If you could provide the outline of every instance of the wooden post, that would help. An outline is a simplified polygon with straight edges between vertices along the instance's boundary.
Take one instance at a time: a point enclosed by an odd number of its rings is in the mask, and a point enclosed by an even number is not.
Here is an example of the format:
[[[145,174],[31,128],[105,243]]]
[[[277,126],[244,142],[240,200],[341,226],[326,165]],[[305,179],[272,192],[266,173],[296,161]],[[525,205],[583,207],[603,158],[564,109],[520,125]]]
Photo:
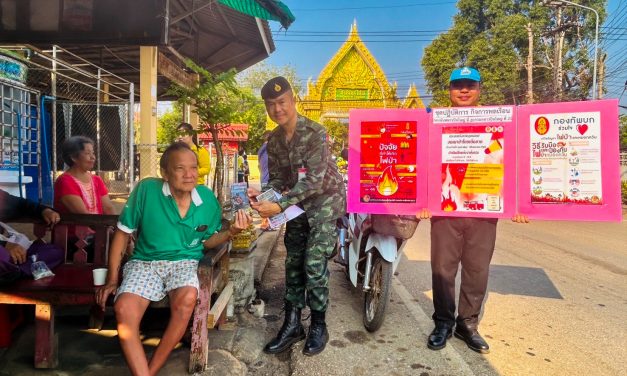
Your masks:
[[[204,371],[207,365],[208,359],[208,314],[210,310],[211,298],[213,287],[213,279],[212,277],[213,265],[206,265],[201,261],[198,268],[198,275],[200,286],[198,293],[198,302],[194,310],[192,329],[192,338],[190,352],[189,373],[195,373]]]
[[[527,69],[527,80],[528,88],[527,99],[527,103],[530,104],[534,103],[533,94],[533,32],[531,27],[531,23],[527,23],[528,41],[528,46]]]
[[[157,47],[151,46],[140,46],[140,144],[138,150],[140,154],[140,179],[149,176],[157,176],[158,165],[156,144],[157,146],[157,117],[156,119],[157,110]]]
[[[47,304],[37,304],[35,313],[36,321],[35,346],[35,358],[34,362],[35,368],[54,368],[58,365],[57,350],[57,343],[54,331],[54,306]]]

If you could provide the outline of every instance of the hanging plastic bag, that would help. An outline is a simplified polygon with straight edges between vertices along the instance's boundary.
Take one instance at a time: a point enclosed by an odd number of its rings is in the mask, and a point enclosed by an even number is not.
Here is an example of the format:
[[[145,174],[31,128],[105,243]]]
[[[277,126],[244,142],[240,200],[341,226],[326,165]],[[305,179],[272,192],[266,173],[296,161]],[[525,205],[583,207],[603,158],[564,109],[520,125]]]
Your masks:
[[[37,255],[32,255],[30,259],[34,262],[31,265],[31,270],[34,280],[37,280],[48,277],[51,277],[55,275],[48,267],[43,261],[37,261]]]

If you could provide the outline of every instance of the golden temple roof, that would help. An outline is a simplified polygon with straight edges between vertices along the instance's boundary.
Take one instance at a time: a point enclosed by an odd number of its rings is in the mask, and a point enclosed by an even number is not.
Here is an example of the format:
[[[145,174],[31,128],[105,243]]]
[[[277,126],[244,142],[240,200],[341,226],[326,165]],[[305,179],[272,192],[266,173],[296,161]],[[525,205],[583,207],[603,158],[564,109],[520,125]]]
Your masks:
[[[318,121],[323,121],[327,119],[334,119],[338,120],[347,119],[349,110],[353,108],[409,108],[424,107],[414,84],[410,87],[407,97],[402,102],[397,96],[397,83],[390,85],[385,74],[375,58],[367,48],[358,33],[356,20],[351,26],[347,39],[323,69],[315,82],[310,79],[307,84],[307,92],[303,98],[298,98],[298,110],[304,115]]]

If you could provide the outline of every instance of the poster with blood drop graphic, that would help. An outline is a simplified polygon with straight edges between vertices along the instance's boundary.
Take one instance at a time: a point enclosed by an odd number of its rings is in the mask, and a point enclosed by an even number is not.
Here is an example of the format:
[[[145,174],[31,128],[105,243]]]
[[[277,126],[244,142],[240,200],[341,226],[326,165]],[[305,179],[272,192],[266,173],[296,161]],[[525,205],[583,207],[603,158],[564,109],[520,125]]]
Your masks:
[[[430,127],[430,140],[429,207],[433,215],[441,216],[509,218],[515,212],[516,194],[515,185],[516,157],[515,106],[493,106],[485,107],[434,108],[432,112],[432,123]]]
[[[520,212],[533,219],[612,221],[619,221],[622,217],[620,197],[620,189],[618,133],[618,112],[617,99],[593,101],[539,104],[520,106],[518,114],[519,168],[518,206]]]
[[[378,214],[403,214],[414,215],[427,204],[426,195],[428,128],[428,113],[424,110],[351,110],[350,115],[349,133],[348,188],[347,199],[349,212],[364,212]]]

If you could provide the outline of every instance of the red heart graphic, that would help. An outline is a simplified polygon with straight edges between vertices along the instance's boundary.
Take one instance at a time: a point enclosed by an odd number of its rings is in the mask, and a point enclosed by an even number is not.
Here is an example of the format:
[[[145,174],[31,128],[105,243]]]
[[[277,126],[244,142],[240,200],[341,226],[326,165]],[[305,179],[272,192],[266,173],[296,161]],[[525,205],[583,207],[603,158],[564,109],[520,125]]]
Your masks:
[[[586,124],[579,124],[578,126],[577,124],[577,129],[580,134],[583,135],[587,132],[588,128],[588,125]]]

